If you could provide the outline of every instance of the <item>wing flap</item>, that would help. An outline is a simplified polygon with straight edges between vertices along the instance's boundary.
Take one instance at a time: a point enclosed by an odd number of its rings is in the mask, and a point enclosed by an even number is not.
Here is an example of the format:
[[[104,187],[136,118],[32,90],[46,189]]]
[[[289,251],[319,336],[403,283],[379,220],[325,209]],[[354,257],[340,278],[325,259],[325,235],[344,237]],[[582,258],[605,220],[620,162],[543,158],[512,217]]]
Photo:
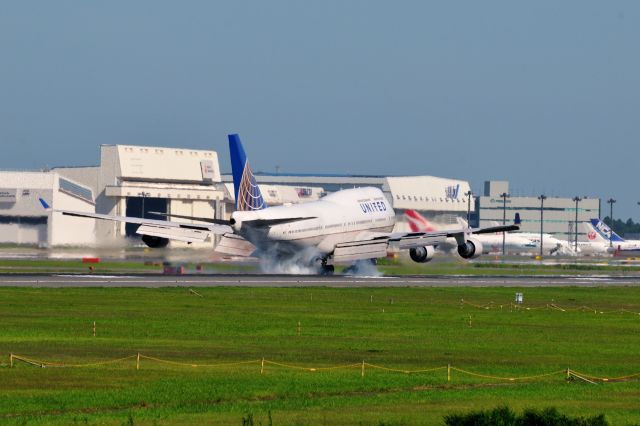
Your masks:
[[[164,238],[191,243],[198,242],[203,242],[212,234],[208,231],[193,229],[176,228],[153,225],[143,224],[136,229],[136,233],[142,235],[146,235]]]
[[[213,251],[219,254],[235,256],[248,257],[254,253],[256,249],[253,244],[241,237],[235,234],[224,234]]]
[[[292,217],[290,218],[266,219],[260,219],[248,220],[242,221],[243,225],[250,226],[256,228],[270,227],[273,226],[290,223],[302,221],[314,219],[317,219],[317,217]]]
[[[332,262],[335,263],[348,263],[358,260],[385,257],[387,253],[388,243],[388,239],[376,239],[372,240],[355,241],[351,242],[337,244],[334,250]]]
[[[230,221],[222,219],[218,219],[203,217],[191,216],[174,214],[158,212],[151,212],[151,211],[147,213],[158,216],[169,217],[192,220],[200,222],[210,223],[218,225],[230,225]]]
[[[401,238],[398,242],[398,249],[408,249],[420,247],[433,246],[444,243],[447,239],[446,235],[425,235],[421,236],[412,236]]]

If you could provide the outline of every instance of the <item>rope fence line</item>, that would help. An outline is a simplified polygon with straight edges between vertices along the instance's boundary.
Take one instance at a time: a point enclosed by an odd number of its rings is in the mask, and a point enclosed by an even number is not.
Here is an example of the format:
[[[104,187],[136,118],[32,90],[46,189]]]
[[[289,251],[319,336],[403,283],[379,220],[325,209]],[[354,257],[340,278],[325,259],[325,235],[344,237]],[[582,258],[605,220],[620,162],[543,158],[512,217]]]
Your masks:
[[[275,361],[263,360],[264,364],[268,364],[285,368],[301,370],[313,372],[316,371],[328,371],[340,369],[358,368],[361,367],[361,363],[356,363],[352,364],[342,365],[327,367],[310,367],[287,364],[276,362]]]
[[[460,369],[455,367],[451,367],[451,370],[455,371],[472,376],[491,379],[496,380],[513,381],[524,380],[530,380],[562,374],[566,374],[569,369],[564,369],[548,373],[545,373],[537,375],[516,377],[504,377],[484,374],[472,372],[467,370]]]
[[[483,305],[474,303],[461,299],[460,302],[461,309],[464,305],[484,310],[509,308],[511,310],[524,310],[528,311],[539,310],[554,310],[562,312],[592,312],[595,314],[613,314],[617,313],[624,314],[640,315],[640,312],[633,311],[625,308],[621,308],[613,310],[602,310],[584,305],[577,307],[563,307],[551,302],[542,306],[527,306],[511,302],[504,304],[498,304],[492,301]]]
[[[205,368],[212,368],[232,366],[248,364],[257,364],[261,362],[261,359],[255,360],[244,361],[234,362],[229,362],[213,364],[204,364],[188,363],[166,360],[154,357],[141,354],[132,356],[135,357],[139,357],[139,359],[145,359],[162,363],[180,366],[186,366],[194,368],[202,367]]]
[[[9,367],[13,368],[18,361],[26,364],[44,368],[80,368],[93,367],[116,364],[135,359],[135,368],[139,371],[142,359],[159,363],[183,367],[198,368],[216,368],[245,365],[260,365],[260,374],[264,374],[266,366],[271,366],[310,372],[331,371],[341,369],[360,369],[362,378],[364,377],[366,368],[394,373],[411,374],[431,373],[443,370],[447,370],[447,382],[452,382],[452,372],[479,378],[502,381],[527,381],[541,379],[561,375],[568,380],[576,378],[592,384],[612,382],[623,382],[640,378],[640,372],[623,376],[611,377],[601,377],[583,373],[568,368],[534,375],[522,376],[500,376],[470,371],[450,365],[414,370],[401,369],[368,363],[364,360],[361,362],[334,366],[316,367],[303,366],[283,363],[265,359],[207,364],[190,363],[163,359],[138,353],[133,355],[109,360],[78,364],[37,360],[26,356],[11,353]]]
[[[378,369],[386,371],[402,373],[407,374],[415,374],[435,371],[442,370],[450,368],[449,366],[438,367],[426,369],[414,370],[406,370],[391,368],[383,366],[367,363],[365,361],[364,365],[374,369]]]
[[[21,355],[11,354],[10,357],[10,366],[13,367],[14,360],[21,361],[25,363],[41,367],[42,368],[48,367],[49,368],[79,368],[105,365],[118,363],[127,360],[131,359],[136,358],[137,355],[132,355],[121,358],[110,360],[89,363],[77,364],[68,364],[57,362],[53,362],[38,360],[31,359]]]

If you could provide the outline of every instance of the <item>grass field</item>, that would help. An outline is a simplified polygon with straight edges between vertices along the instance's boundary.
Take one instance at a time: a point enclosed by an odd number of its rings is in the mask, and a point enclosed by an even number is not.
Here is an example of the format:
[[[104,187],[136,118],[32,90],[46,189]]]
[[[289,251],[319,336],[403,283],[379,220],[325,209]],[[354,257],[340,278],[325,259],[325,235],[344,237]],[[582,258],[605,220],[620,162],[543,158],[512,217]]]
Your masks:
[[[529,288],[524,290],[525,307],[544,309],[510,309],[514,288],[366,288],[352,289],[308,288],[199,288],[195,294],[184,288],[141,289],[101,288],[68,289],[0,288],[0,354],[5,358],[0,373],[0,424],[239,424],[251,414],[256,424],[288,424],[441,424],[444,414],[507,404],[515,409],[553,406],[573,416],[604,413],[613,425],[640,423],[640,381],[591,385],[580,380],[566,381],[562,373],[532,381],[513,382],[465,375],[455,370],[448,384],[446,369],[412,375],[367,367],[361,378],[361,361],[405,371],[452,365],[460,369],[497,376],[528,376],[570,368],[595,376],[613,377],[640,372],[640,288]],[[79,368],[39,368],[19,362],[8,369],[10,352],[38,359],[75,364],[113,359],[139,353],[176,362],[207,364],[254,360],[249,364],[214,368],[166,364],[143,358],[137,371],[135,358],[111,365]],[[261,358],[295,366],[321,367],[354,364],[353,368],[311,372],[268,364],[261,375]],[[598,312],[545,309],[548,303],[564,308],[593,307]],[[480,306],[494,301],[491,310],[460,304],[461,299]],[[92,336],[93,320],[97,325],[97,337]]]

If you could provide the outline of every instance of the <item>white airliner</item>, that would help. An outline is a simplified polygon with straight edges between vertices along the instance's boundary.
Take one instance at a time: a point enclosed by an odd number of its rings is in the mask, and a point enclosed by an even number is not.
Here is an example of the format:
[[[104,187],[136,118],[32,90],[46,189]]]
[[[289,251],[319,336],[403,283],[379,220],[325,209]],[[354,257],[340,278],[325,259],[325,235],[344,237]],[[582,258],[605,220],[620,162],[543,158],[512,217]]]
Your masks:
[[[506,252],[518,254],[525,253],[530,253],[539,250],[539,246],[528,238],[524,237],[519,233],[505,233],[504,239]],[[502,252],[503,235],[502,231],[490,234],[483,234],[476,237],[482,244],[483,250],[483,254],[500,253]],[[406,210],[404,214],[407,219],[410,228],[412,232],[429,231],[437,231],[437,228],[415,210]],[[456,241],[448,240],[446,246],[451,247]],[[466,221],[459,219],[461,225],[466,226]]]
[[[511,233],[504,233],[505,249],[506,253],[519,254],[538,254],[540,250],[540,234],[536,233],[522,232],[515,232]],[[545,255],[564,254],[575,254],[571,244],[564,240],[559,239],[549,234],[543,234],[543,250]],[[479,235],[477,237],[483,245],[483,254],[502,253],[503,232],[494,232],[496,233]],[[429,221],[414,210],[406,210],[405,215],[412,231],[433,231],[437,230]],[[464,227],[468,226],[462,218],[457,221]],[[515,223],[519,225],[520,219],[519,214],[516,214]],[[449,240],[443,247],[447,249],[452,246]],[[497,222],[492,222],[492,225],[499,226]]]
[[[475,234],[491,233],[518,229],[516,225],[476,229],[466,227],[445,231],[398,233],[391,233],[395,222],[395,212],[379,188],[367,187],[338,191],[313,202],[295,205],[267,207],[248,162],[238,134],[229,135],[229,145],[233,174],[236,209],[229,221],[219,219],[194,217],[166,214],[172,217],[192,220],[188,223],[59,210],[64,215],[93,218],[140,224],[136,232],[142,236],[142,240],[151,247],[165,247],[170,239],[189,242],[205,241],[215,235],[223,235],[215,251],[240,256],[276,255],[282,258],[290,258],[310,248],[312,253],[308,258],[300,261],[317,267],[319,272],[332,274],[335,264],[384,257],[390,245],[402,249],[408,249],[413,260],[422,263],[431,260],[434,254],[434,247],[449,238],[455,238],[458,253],[465,259],[478,257],[483,251],[482,243]],[[46,201],[39,199],[45,208],[49,208]]]
[[[578,241],[576,254],[589,256],[594,255],[607,255],[609,252],[609,242],[598,234],[591,223],[584,222],[583,225],[588,241]],[[572,248],[576,247],[575,241],[569,241],[568,243]]]
[[[599,244],[604,245],[606,252],[612,254],[619,256],[635,256],[640,255],[640,240],[625,240],[613,231],[612,229],[599,219],[591,219],[590,224],[591,225],[590,230],[587,235],[589,240]]]

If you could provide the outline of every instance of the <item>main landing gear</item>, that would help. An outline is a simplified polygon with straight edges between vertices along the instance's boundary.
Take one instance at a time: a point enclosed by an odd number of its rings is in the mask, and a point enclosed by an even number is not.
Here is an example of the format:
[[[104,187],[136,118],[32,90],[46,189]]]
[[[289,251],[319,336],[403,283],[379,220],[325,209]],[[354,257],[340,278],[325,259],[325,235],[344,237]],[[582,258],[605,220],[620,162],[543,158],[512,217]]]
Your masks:
[[[319,267],[319,273],[324,276],[333,275],[335,271],[334,265],[328,265],[327,263],[327,259],[325,258],[316,258],[316,263]]]

